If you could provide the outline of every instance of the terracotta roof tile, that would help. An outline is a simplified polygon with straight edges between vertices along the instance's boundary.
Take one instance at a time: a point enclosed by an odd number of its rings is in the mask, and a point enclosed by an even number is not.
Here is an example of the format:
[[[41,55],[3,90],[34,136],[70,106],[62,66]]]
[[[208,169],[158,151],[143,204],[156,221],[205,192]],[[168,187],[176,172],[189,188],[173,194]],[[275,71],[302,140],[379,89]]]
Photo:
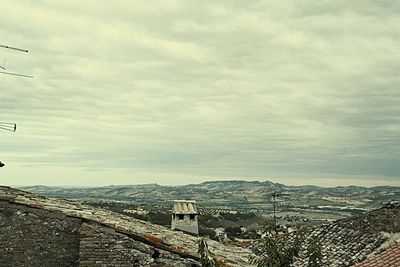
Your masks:
[[[195,214],[199,213],[197,211],[196,202],[194,201],[176,200],[175,199],[173,209],[173,213],[178,214]]]
[[[390,247],[380,254],[370,259],[368,259],[362,262],[355,265],[353,266],[356,267],[400,267],[400,244],[395,244]]]

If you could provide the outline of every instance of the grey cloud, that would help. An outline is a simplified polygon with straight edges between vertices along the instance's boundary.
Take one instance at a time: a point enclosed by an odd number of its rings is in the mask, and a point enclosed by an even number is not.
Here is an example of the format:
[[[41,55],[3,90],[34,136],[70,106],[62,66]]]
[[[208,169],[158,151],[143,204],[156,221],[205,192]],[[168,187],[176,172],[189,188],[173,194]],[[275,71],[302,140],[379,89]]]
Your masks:
[[[31,49],[29,54],[22,54],[1,50],[0,54],[12,70],[33,74],[36,78],[29,80],[6,76],[0,80],[0,120],[15,120],[21,129],[14,135],[2,134],[1,156],[16,166],[7,176],[6,183],[54,183],[54,175],[68,183],[68,175],[91,175],[81,183],[94,185],[106,175],[119,175],[113,183],[129,181],[130,177],[144,175],[159,182],[182,183],[182,177],[198,181],[199,177],[267,177],[305,179],[312,177],[336,178],[349,176],[364,179],[399,180],[399,174],[399,80],[397,76],[400,59],[398,26],[400,22],[396,12],[400,7],[396,1],[311,1],[297,3],[286,1],[261,2],[226,1],[201,3],[193,1],[164,1],[157,3],[119,1],[111,6],[105,2],[94,1],[57,3],[53,1],[27,1],[24,5],[16,3],[0,3],[0,9],[9,11],[0,18],[2,42]]]

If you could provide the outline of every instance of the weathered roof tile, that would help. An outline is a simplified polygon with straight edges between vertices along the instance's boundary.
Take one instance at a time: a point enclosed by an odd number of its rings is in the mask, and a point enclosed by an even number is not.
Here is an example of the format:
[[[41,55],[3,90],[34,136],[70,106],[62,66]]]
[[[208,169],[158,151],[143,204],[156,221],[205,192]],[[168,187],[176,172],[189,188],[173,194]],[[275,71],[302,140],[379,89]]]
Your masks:
[[[400,265],[400,244],[394,244],[384,251],[376,256],[366,260],[360,263],[355,264],[354,267],[371,267],[375,266],[384,267],[399,267]]]

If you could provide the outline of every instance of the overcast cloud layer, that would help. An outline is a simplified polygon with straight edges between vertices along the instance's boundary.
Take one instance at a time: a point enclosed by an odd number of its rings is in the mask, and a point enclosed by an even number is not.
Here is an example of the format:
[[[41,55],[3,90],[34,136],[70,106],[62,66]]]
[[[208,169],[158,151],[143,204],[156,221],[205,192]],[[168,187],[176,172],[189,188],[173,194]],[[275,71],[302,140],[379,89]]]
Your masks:
[[[7,70],[34,75],[34,80],[9,76],[0,77],[0,121],[15,121],[19,125],[16,133],[1,132],[0,158],[7,166],[0,170],[0,184],[94,185],[156,182],[167,184],[179,184],[227,178],[260,179],[297,183],[338,184],[400,184],[400,1],[140,1],[86,1],[0,1],[0,43],[30,49],[29,54],[0,49],[1,63],[4,57]]]

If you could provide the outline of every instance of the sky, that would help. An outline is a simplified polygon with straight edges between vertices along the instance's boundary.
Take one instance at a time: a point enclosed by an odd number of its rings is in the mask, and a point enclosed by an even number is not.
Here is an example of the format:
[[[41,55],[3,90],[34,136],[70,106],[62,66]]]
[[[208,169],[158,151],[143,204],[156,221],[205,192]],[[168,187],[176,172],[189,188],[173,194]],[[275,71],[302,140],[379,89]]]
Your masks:
[[[269,180],[290,184],[314,184],[328,186],[355,184],[360,185],[400,185],[400,4],[398,0],[310,1],[188,1],[21,1],[0,1],[0,44],[29,49],[29,54],[0,48],[0,63],[6,66],[7,71],[33,75],[32,79],[0,74],[0,121],[17,123],[16,133],[0,131],[0,160],[7,165],[0,170],[0,185],[65,185],[88,186],[143,183],[184,184],[213,180],[241,179],[246,180]]]

